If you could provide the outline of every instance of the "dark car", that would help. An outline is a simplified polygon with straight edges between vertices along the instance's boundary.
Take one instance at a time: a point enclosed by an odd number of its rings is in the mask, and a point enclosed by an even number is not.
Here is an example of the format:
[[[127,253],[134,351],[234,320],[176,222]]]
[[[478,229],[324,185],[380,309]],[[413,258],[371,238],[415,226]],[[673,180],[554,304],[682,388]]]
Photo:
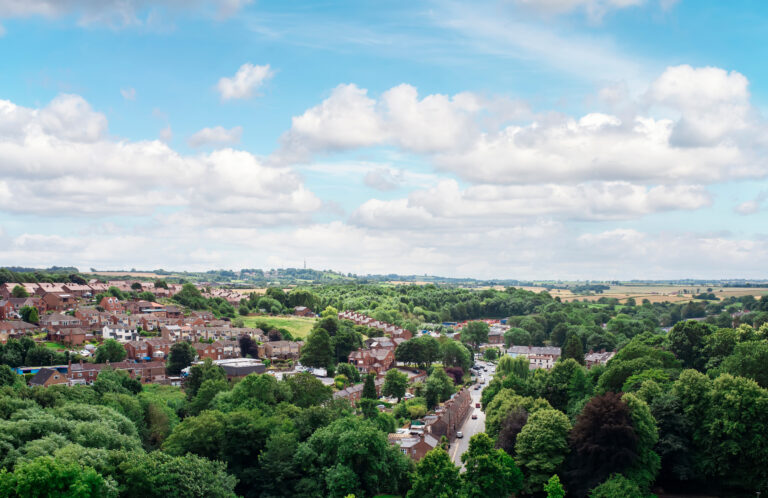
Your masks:
[[[478,417],[479,416],[475,413],[473,413],[471,417],[473,419],[477,419]]]

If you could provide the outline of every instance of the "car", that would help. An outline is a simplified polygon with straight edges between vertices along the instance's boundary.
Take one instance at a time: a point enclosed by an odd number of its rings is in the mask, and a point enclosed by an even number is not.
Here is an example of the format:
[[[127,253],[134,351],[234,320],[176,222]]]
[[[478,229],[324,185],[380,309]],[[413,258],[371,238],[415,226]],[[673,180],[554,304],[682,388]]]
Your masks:
[[[478,417],[479,416],[475,413],[473,413],[471,417],[473,419],[477,419]]]
[[[475,385],[474,389],[476,390],[480,390],[481,388],[482,387],[478,384],[479,385]]]
[[[481,404],[480,403],[476,403],[476,408],[480,408],[481,406]]]
[[[463,438],[463,432],[459,431],[456,433],[456,437],[459,439]]]

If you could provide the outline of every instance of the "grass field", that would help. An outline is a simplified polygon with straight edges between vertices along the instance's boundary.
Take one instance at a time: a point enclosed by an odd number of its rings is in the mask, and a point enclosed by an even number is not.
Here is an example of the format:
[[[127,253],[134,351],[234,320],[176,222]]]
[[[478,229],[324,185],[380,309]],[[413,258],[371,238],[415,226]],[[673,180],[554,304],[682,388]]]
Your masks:
[[[253,327],[258,322],[267,322],[271,327],[278,328],[283,328],[289,331],[294,338],[299,339],[305,338],[316,322],[315,318],[285,316],[275,317],[271,316],[250,316],[242,318],[247,327]]]

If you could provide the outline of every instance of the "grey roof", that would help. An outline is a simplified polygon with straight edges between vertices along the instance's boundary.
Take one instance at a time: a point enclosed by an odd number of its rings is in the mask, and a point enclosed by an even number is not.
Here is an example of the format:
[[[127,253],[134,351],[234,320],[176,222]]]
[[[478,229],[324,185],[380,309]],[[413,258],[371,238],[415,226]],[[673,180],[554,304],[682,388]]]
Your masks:
[[[546,347],[526,346],[511,346],[508,350],[509,353],[523,354],[530,355],[550,355],[561,356],[561,348],[556,347],[552,347],[544,346]]]
[[[46,368],[42,368],[30,379],[29,384],[34,385],[40,386],[44,385],[47,380],[56,373],[58,373],[58,371],[54,369]]]

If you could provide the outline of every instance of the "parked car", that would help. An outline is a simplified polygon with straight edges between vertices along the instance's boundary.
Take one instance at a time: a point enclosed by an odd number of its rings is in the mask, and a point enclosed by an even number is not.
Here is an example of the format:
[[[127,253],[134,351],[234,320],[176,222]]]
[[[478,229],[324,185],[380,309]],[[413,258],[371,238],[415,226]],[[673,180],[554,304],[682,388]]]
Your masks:
[[[481,406],[481,405],[480,403],[476,403],[475,407],[478,408],[482,407]]]
[[[459,431],[456,433],[456,437],[460,439],[463,438],[463,432]]]

